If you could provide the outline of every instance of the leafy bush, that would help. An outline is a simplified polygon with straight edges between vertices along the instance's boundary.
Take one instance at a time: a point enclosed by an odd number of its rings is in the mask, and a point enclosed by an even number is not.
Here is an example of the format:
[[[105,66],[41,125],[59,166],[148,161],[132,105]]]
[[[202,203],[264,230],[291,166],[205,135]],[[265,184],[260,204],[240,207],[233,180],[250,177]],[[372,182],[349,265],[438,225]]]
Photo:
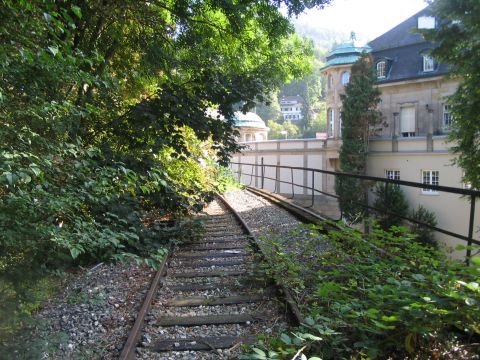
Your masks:
[[[401,216],[405,217],[408,213],[408,203],[402,190],[398,184],[387,184],[381,183],[376,186],[374,190],[376,197],[373,206],[377,209],[377,220],[382,229],[387,230],[392,226],[396,226],[401,224],[402,220]],[[388,212],[396,214],[388,214]]]
[[[436,243],[433,230],[419,224],[411,223],[410,230],[413,234],[417,235],[416,240],[421,242],[427,245],[436,245]],[[432,226],[436,226],[437,224],[436,218],[434,213],[423,207],[424,206],[419,205],[417,209],[412,210],[411,214],[411,218],[418,221],[425,223]]]
[[[219,167],[218,178],[218,188],[221,193],[223,193],[229,190],[234,189],[238,189],[242,188],[243,184],[239,183],[235,176],[235,175],[231,169],[227,167]]]
[[[289,359],[299,351],[307,356],[316,356],[323,359],[354,358],[422,358],[435,357],[438,351],[455,359],[460,353],[475,354],[475,345],[469,349],[469,342],[475,343],[480,335],[479,318],[480,311],[479,262],[469,267],[463,263],[449,260],[438,250],[419,244],[404,228],[394,227],[390,233],[377,226],[368,236],[349,228],[326,230],[320,226],[311,226],[311,230],[324,230],[324,234],[309,232],[310,238],[298,254],[288,253],[288,239],[264,239],[274,276],[291,288],[306,318],[305,324],[294,332],[275,339],[267,339],[258,344],[244,359],[263,359],[261,352],[267,354],[269,359]]]

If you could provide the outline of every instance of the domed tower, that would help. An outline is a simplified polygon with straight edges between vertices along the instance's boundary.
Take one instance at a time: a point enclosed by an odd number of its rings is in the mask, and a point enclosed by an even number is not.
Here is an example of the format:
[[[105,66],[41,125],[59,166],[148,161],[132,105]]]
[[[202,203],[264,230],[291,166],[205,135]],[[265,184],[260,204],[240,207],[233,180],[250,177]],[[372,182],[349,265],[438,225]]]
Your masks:
[[[348,83],[350,79],[351,69],[352,65],[358,60],[362,52],[370,52],[371,48],[367,46],[361,47],[355,46],[355,36],[352,32],[352,37],[350,42],[344,43],[334,46],[332,50],[328,55],[326,64],[321,73],[326,77],[326,90],[327,130],[329,138],[337,139],[341,137],[341,122],[340,115],[341,105],[340,94],[344,93],[344,88]]]
[[[256,114],[252,112],[248,112],[245,114],[237,110],[234,115],[235,126],[239,131],[240,135],[238,141],[240,142],[244,142],[263,141],[267,140],[269,128],[266,126],[264,121]]]

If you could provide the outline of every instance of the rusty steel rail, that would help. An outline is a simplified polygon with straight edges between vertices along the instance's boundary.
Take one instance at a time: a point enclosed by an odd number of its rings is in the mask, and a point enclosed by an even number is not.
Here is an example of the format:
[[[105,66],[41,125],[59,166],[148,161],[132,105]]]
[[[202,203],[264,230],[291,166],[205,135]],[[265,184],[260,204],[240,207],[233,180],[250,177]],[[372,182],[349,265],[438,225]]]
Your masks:
[[[155,295],[159,288],[160,281],[166,270],[167,263],[172,251],[172,244],[169,244],[168,251],[163,260],[151,283],[149,290],[145,297],[141,308],[139,311],[134,324],[131,330],[120,355],[118,360],[133,360],[137,344],[140,338],[142,329],[144,324],[145,318],[150,308]]]
[[[293,215],[303,222],[304,221],[311,222],[316,224],[325,222],[325,221],[329,222],[327,228],[335,229],[336,231],[341,229],[335,224],[335,220],[328,219],[308,209],[288,201],[287,202],[288,198],[284,199],[281,195],[269,192],[264,189],[260,189],[253,187],[249,186],[245,188],[254,194],[262,197],[280,206],[285,209]],[[365,243],[371,247],[380,254],[390,257],[393,257],[393,255],[387,251],[381,248],[362,238],[361,240]]]
[[[289,309],[293,316],[294,322],[298,325],[304,323],[304,318],[302,314],[291,293],[285,286],[274,279],[276,286],[281,290],[286,301]],[[227,207],[235,216],[241,225],[250,237],[254,245],[258,250],[264,259],[269,263],[264,250],[261,244],[255,236],[248,225],[241,216],[231,205],[223,196],[218,196],[224,203]]]
[[[134,360],[136,349],[140,340],[146,317],[150,309],[155,296],[161,286],[161,279],[166,275],[169,260],[174,256],[173,245],[170,243],[167,255],[163,260],[150,285],[150,287],[143,301],[141,308],[138,313],[134,324],[125,343],[119,358],[121,360]],[[304,322],[304,318],[301,313],[290,292],[287,288],[273,279],[278,292],[282,294],[286,302],[289,315],[290,315],[290,321],[296,325],[300,325]],[[220,201],[223,202],[226,207],[234,216],[240,224],[251,246],[266,260],[266,258],[261,246],[249,227],[243,219],[223,197],[219,196]]]

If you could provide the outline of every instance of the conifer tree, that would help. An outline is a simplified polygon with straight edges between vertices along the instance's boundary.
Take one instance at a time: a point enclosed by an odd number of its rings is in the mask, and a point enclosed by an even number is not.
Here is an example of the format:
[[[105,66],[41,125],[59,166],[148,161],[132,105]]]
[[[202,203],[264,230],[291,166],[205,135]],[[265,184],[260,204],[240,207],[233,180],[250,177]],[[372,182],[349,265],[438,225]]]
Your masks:
[[[372,65],[373,61],[370,55],[363,53],[357,62],[352,66],[350,82],[345,88],[345,94],[341,94],[342,106],[341,116],[342,120],[342,145],[340,151],[340,168],[342,172],[362,175],[366,174],[366,167],[368,148],[368,141],[371,127],[381,122],[381,114],[377,109],[380,99],[380,90],[375,86],[376,80]],[[363,217],[365,208],[359,204],[367,204],[366,189],[360,180],[348,177],[336,177],[336,191],[340,198],[340,207],[345,220],[355,223]]]

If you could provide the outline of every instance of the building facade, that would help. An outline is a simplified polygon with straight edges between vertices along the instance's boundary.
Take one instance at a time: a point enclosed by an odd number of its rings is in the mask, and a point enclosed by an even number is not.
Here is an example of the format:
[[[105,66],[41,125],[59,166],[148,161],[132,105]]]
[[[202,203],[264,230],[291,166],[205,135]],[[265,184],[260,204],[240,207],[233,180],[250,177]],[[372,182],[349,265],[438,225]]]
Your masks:
[[[327,82],[326,103],[328,129],[327,140],[264,142],[253,145],[237,156],[235,160],[259,163],[262,159],[267,163],[282,165],[311,167],[326,170],[339,170],[339,152],[341,145],[341,112],[342,106],[340,97],[350,80],[351,67],[363,51],[371,54],[377,78],[377,85],[381,91],[381,101],[378,107],[383,116],[383,124],[376,129],[370,141],[367,168],[368,175],[417,182],[426,184],[465,188],[469,185],[462,182],[463,170],[454,165],[455,157],[450,150],[451,144],[447,142],[447,136],[452,120],[446,98],[455,92],[460,80],[448,78],[448,66],[435,62],[430,53],[434,45],[424,40],[415,30],[434,27],[438,24],[428,7],[361,48],[353,41],[335,46],[328,56],[323,72]],[[466,235],[468,231],[470,205],[469,200],[457,195],[433,191],[426,189],[402,187],[412,210],[421,205],[435,213],[438,227]],[[315,180],[316,188],[329,193],[336,193],[332,176],[323,176]],[[467,244],[456,238],[436,232],[436,240],[450,247]],[[453,257],[463,258],[465,251],[453,252]],[[480,226],[480,217],[476,216],[475,229]],[[283,186],[281,192],[290,193],[288,187]],[[480,213],[480,205],[477,201],[476,214]],[[478,240],[480,235],[477,231],[473,237]],[[282,174],[287,181],[291,174]],[[306,185],[310,180],[303,178]]]
[[[327,80],[327,107],[328,137],[333,140],[341,138],[341,102],[340,97],[349,81],[350,68],[364,50],[372,56],[378,86],[381,91],[381,100],[379,107],[383,117],[383,123],[371,132],[375,134],[370,140],[367,168],[368,175],[444,186],[463,187],[468,186],[462,183],[462,170],[453,164],[454,156],[450,151],[450,145],[446,139],[452,120],[446,98],[455,92],[459,84],[459,79],[448,78],[448,65],[435,62],[431,55],[434,44],[426,41],[417,30],[437,27],[438,21],[427,7],[394,28],[370,42],[364,47],[355,47],[353,42],[335,47],[329,55],[323,73]],[[469,211],[468,200],[456,195],[421,189],[402,187],[411,208],[421,205],[435,213],[439,227],[453,229],[460,233],[467,234]],[[465,243],[452,237],[437,233],[437,240],[450,246]]]
[[[240,142],[248,142],[263,141],[268,140],[268,136],[269,128],[266,126],[264,121],[256,114],[252,112],[242,113],[241,111],[237,111],[234,115],[235,126],[239,133],[238,140]]]
[[[298,95],[294,96],[283,96],[280,100],[280,109],[284,120],[293,122],[293,123],[301,121],[303,118],[302,110],[304,101],[302,97]]]

